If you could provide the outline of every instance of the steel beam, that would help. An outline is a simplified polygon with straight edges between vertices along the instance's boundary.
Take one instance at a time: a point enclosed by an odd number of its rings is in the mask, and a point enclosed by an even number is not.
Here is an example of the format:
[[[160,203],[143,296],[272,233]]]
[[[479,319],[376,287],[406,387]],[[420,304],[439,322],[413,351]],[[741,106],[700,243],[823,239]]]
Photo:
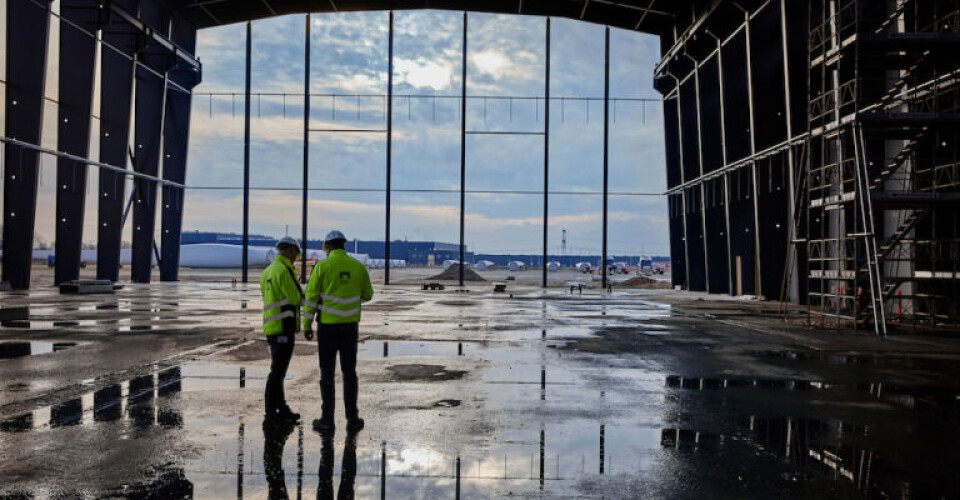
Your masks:
[[[102,0],[98,0],[102,9],[105,7],[110,9],[110,14],[122,20],[133,28],[143,37],[148,38],[151,44],[161,47],[170,53],[177,59],[178,63],[185,63],[199,72],[201,68],[199,60],[192,54],[179,46],[168,38],[166,33],[161,33],[147,25],[146,23],[129,12],[121,5],[117,1]],[[163,23],[153,23],[158,25]]]
[[[786,271],[788,275],[783,278],[790,284],[785,291],[788,299],[794,302],[799,301],[799,275],[797,263],[798,256],[795,247],[792,243],[796,238],[794,221],[796,220],[795,207],[796,200],[795,185],[795,167],[794,148],[790,147],[787,152],[788,156],[788,211],[787,218],[788,224],[787,243],[788,253],[787,257],[789,264]],[[791,101],[791,88],[788,28],[786,0],[780,0],[781,17],[780,21],[784,75],[785,111],[787,137],[792,139],[793,135]]]
[[[61,23],[59,46],[59,92],[57,150],[84,158],[88,157],[94,85],[96,50],[96,40],[86,33],[96,31],[99,23],[98,12],[92,9],[82,0],[61,0],[60,16],[73,24]],[[87,165],[60,156],[57,160],[55,252],[56,258],[54,280],[55,284],[78,279],[81,260],[85,199],[87,184]]]
[[[49,2],[34,3],[23,1],[7,2],[6,48],[6,69],[5,132],[8,137],[36,144],[40,143],[43,112],[50,13]],[[16,147],[8,143],[5,148],[3,235],[3,279],[15,289],[28,289],[30,284],[32,253],[38,182],[39,158],[38,152]]]
[[[388,57],[387,96],[386,133],[386,181],[385,204],[385,230],[384,251],[385,255],[384,280],[385,285],[390,285],[391,235],[392,171],[392,132],[393,110],[393,78],[394,56],[394,13],[391,9],[389,16]]]
[[[302,244],[306,250],[308,238],[308,207],[309,185],[309,157],[310,91],[310,49],[311,27],[311,14],[305,14],[305,23],[304,82],[303,141],[303,164],[302,197]],[[307,279],[307,259],[303,257],[301,267],[301,282],[305,283]]]
[[[704,290],[709,293],[713,291],[710,286],[710,282],[709,249],[707,227],[706,221],[707,217],[706,213],[707,209],[705,189],[706,186],[700,185],[700,208],[701,242],[703,249],[704,280]],[[694,72],[694,90],[696,98],[695,105],[697,113],[697,131],[696,138],[698,154],[698,158],[700,177],[704,174],[703,144],[702,139],[702,104],[700,96],[700,75],[699,66]]]
[[[464,286],[464,272],[465,264],[464,260],[465,234],[465,186],[466,164],[466,133],[467,109],[466,105],[467,89],[467,69],[468,15],[464,11],[463,16],[462,51],[462,73],[461,106],[461,130],[460,187],[460,214],[459,258],[460,262],[459,271],[459,286]]]
[[[749,12],[745,12],[746,21],[745,26],[747,85],[748,94],[747,99],[749,111],[750,135],[750,147],[751,154],[756,154],[756,133],[752,66],[750,18]],[[752,179],[752,202],[754,226],[754,266],[756,295],[763,295],[760,260],[760,251],[758,193],[757,185],[758,178],[756,162],[750,164]]]
[[[610,28],[606,26],[605,31],[604,81],[604,103],[603,150],[603,186],[602,209],[602,251],[601,266],[602,277],[601,284],[605,291],[608,285],[607,267],[608,249],[608,207],[609,185],[609,104],[610,82]]]
[[[169,79],[166,94],[164,138],[162,165],[162,177],[166,182],[161,184],[162,195],[161,244],[159,263],[161,281],[178,281],[179,275],[180,249],[185,191],[182,186],[185,180],[186,172],[192,97],[192,90],[200,81],[200,75],[194,67],[179,65],[168,72]],[[184,44],[187,49],[192,51],[196,41],[196,30],[174,30],[175,40]],[[178,24],[175,17],[172,25],[176,28]],[[169,182],[182,184],[177,186]]]
[[[103,32],[103,43],[113,45],[117,50],[101,50],[100,104],[100,146],[99,157],[102,162],[124,168],[128,163],[130,121],[135,67],[136,35],[132,28],[124,25]],[[112,281],[119,280],[119,272],[124,206],[126,191],[126,177],[121,173],[106,169],[100,169],[98,195],[97,278]]]
[[[722,179],[723,183],[724,212],[725,228],[725,240],[727,252],[727,256],[726,263],[727,267],[728,291],[729,295],[735,295],[733,276],[734,269],[731,239],[730,197],[729,178],[725,174]],[[723,63],[721,45],[721,41],[717,39],[718,47],[717,52],[718,81],[719,87],[719,102],[722,158],[724,165],[728,164],[728,159],[726,139],[724,93],[724,80]]]
[[[544,121],[544,179],[543,202],[543,256],[542,287],[547,288],[548,276],[547,264],[548,258],[549,208],[549,142],[550,120],[550,95],[551,21],[547,16],[545,30],[545,50]]]
[[[136,71],[134,143],[134,170],[155,177],[159,170],[167,82],[167,78],[160,79],[142,67],[138,67]],[[149,283],[151,279],[151,270],[153,257],[154,233],[156,222],[156,206],[158,187],[155,183],[140,179],[135,179],[134,184],[133,231],[131,273],[131,281],[138,283]],[[166,63],[165,57],[148,54],[145,57],[147,63],[156,69]]]
[[[686,190],[680,190],[681,200],[681,214],[682,236],[684,255],[684,271],[683,282],[681,285],[683,289],[689,290],[690,279],[689,278],[691,270],[690,268],[689,245],[686,218]],[[680,175],[682,182],[685,181],[684,164],[683,130],[682,107],[683,102],[680,93],[680,83],[678,79],[674,78],[677,85],[676,93],[677,131]]]
[[[248,283],[249,216],[250,176],[250,135],[251,77],[252,39],[252,24],[249,20],[246,24],[246,57],[245,61],[244,128],[243,167],[243,203],[242,226],[242,257],[241,282]]]
[[[166,93],[165,113],[163,134],[164,140],[163,147],[164,153],[162,162],[163,168],[162,174],[164,179],[182,184],[185,180],[187,160],[189,131],[192,96],[168,86]],[[179,263],[185,188],[166,184],[161,186],[162,198],[161,243],[159,267],[161,281],[177,281],[179,274]]]

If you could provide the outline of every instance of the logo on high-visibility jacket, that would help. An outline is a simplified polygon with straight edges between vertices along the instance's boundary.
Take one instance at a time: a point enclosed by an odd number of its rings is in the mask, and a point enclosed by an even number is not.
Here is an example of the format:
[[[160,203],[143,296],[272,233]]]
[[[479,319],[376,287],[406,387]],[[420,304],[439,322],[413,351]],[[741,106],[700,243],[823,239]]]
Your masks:
[[[351,276],[349,271],[343,271],[339,273],[339,277],[341,284],[344,284],[349,282]]]

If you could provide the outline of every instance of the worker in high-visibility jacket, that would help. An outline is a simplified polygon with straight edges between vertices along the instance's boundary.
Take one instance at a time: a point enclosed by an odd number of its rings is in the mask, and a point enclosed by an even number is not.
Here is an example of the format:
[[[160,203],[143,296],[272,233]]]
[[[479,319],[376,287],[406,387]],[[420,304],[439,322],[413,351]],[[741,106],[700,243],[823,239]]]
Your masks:
[[[359,416],[357,403],[358,395],[358,380],[356,372],[357,347],[359,334],[358,325],[361,318],[361,303],[372,299],[373,293],[368,271],[361,262],[349,256],[345,250],[346,239],[342,232],[334,230],[326,235],[323,248],[327,257],[314,266],[307,287],[304,302],[304,329],[308,332],[312,330],[315,318],[318,325],[317,338],[321,372],[322,416],[313,422],[315,430],[322,432],[332,431],[334,427],[335,393],[335,367],[338,351],[343,379],[343,397],[348,430],[355,431],[362,429],[365,422]]]
[[[299,331],[299,311],[303,297],[303,293],[296,276],[293,263],[301,253],[300,244],[292,237],[285,237],[277,243],[278,254],[270,265],[266,267],[261,275],[260,284],[263,303],[263,329],[269,344],[271,356],[271,365],[265,391],[265,423],[297,422],[301,416],[292,411],[286,403],[283,384],[294,349],[296,336]]]

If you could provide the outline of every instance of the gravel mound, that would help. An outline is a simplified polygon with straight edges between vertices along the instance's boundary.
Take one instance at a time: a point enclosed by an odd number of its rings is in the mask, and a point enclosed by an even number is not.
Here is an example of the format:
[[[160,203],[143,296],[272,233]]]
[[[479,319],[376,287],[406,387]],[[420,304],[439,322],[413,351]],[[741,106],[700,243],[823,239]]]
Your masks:
[[[617,288],[653,289],[668,289],[672,288],[669,282],[657,280],[643,276],[636,276],[621,282],[614,283],[610,286]]]
[[[459,280],[460,264],[454,264],[439,274],[428,278],[426,280],[449,281],[454,281]],[[464,268],[464,281],[481,282],[486,281],[486,280],[470,268]]]

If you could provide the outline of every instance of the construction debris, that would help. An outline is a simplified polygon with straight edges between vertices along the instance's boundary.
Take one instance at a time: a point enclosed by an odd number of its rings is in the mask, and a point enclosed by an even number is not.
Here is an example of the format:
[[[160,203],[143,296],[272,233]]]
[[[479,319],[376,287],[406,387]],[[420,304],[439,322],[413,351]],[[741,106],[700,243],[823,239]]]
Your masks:
[[[460,264],[454,264],[449,266],[446,270],[437,275],[427,278],[428,280],[449,281],[459,280]],[[465,268],[463,271],[463,277],[464,281],[486,281],[486,280],[470,268]]]
[[[643,276],[636,276],[621,282],[611,283],[610,288],[623,288],[646,289],[667,289],[671,288],[670,283],[666,281],[657,280]]]

